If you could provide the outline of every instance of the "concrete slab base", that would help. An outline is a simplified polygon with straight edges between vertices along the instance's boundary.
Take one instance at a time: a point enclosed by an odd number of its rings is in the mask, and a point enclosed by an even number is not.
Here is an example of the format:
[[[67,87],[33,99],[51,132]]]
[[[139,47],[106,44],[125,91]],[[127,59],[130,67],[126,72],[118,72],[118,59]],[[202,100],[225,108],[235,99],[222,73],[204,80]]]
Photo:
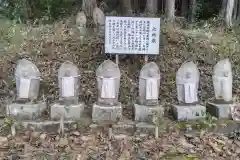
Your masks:
[[[29,120],[38,119],[36,118],[40,117],[44,110],[46,110],[47,106],[46,103],[42,102],[38,102],[40,103],[29,103],[23,104],[19,103],[15,103],[8,105],[7,105],[6,109],[6,113],[8,116],[15,117],[19,119],[25,120]]]
[[[207,108],[207,112],[208,112],[213,116],[214,116],[219,119],[231,119],[230,109],[232,104],[219,104],[212,102],[208,102],[206,108]]]
[[[135,131],[135,125],[133,121],[125,119],[126,120],[122,120],[115,124],[112,124],[112,131],[114,136],[124,135],[126,136],[130,136],[134,135]],[[102,124],[100,124],[94,123],[90,125],[91,131],[96,132],[102,131],[107,132],[108,128],[109,127],[105,126]]]
[[[118,104],[109,106],[100,105],[96,103],[93,104],[92,113],[92,122],[97,123],[103,121],[118,121],[122,119],[122,106],[120,102]]]
[[[199,104],[195,104],[197,105],[190,105],[186,106],[180,105],[174,105],[172,106],[173,111],[173,115],[175,119],[175,120],[180,121],[189,121],[193,120],[202,119],[206,117],[206,107]]]
[[[79,103],[75,105],[76,104],[72,105],[64,105],[57,103],[56,103],[51,106],[51,119],[55,120],[59,120],[61,117],[61,115],[64,115],[64,119],[73,120],[77,120],[81,118],[83,114],[85,106],[85,104],[83,103]]]
[[[135,131],[135,123],[133,121],[129,120],[123,120],[121,121],[120,121],[116,124],[113,125],[113,131],[114,135],[126,135],[130,136],[134,135]]]
[[[164,109],[161,105],[148,106],[144,105],[134,104],[135,117],[135,121],[138,122],[147,122],[152,123],[152,116],[154,115],[154,111],[158,111],[163,114],[162,115],[163,117]]]
[[[57,132],[59,128],[60,124],[60,121],[42,120],[44,121],[21,121],[15,122],[15,126],[17,127],[21,126],[26,129],[31,128],[32,128],[37,131],[46,132],[50,133],[53,132]],[[76,130],[77,128],[76,122],[74,121],[64,121],[64,127],[66,131],[71,130]]]
[[[155,133],[155,125],[150,123],[142,122],[137,123],[135,124],[136,128],[136,130],[135,134],[139,135],[141,134],[152,135],[152,137]]]

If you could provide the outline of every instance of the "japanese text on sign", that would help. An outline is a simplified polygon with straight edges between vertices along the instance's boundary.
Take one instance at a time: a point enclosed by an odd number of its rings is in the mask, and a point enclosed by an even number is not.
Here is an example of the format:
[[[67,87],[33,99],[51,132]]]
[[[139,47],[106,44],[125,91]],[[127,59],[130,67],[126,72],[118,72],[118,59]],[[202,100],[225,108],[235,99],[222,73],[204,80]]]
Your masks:
[[[106,17],[105,30],[105,51],[106,53],[115,54],[155,54],[153,55],[159,54],[159,50],[160,24],[160,18],[148,18],[126,17],[117,17],[108,16]]]

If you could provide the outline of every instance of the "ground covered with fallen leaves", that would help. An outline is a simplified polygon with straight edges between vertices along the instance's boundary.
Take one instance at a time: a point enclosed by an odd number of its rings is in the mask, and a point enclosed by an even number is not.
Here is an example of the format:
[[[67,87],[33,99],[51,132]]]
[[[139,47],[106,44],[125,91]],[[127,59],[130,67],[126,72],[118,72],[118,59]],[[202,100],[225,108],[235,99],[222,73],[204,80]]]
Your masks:
[[[58,98],[57,72],[61,63],[65,61],[70,61],[77,65],[81,72],[81,88],[80,99],[84,101],[88,107],[88,113],[91,114],[91,109],[92,103],[96,101],[97,97],[96,77],[95,72],[97,68],[107,57],[102,54],[103,39],[96,36],[90,31],[84,44],[80,44],[78,31],[74,25],[74,19],[70,18],[50,25],[27,26],[2,23],[0,28],[2,38],[5,42],[0,44],[4,50],[0,50],[1,55],[0,60],[0,71],[1,75],[0,86],[1,101],[2,106],[13,101],[15,94],[15,89],[14,70],[18,59],[25,58],[34,62],[42,73],[42,77],[40,92],[40,100],[45,100],[51,102]],[[174,131],[167,133],[158,139],[144,135],[140,135],[136,137],[128,137],[120,140],[115,138],[109,139],[105,134],[100,132],[95,134],[76,132],[72,133],[64,138],[60,138],[57,134],[49,134],[27,131],[21,135],[14,138],[10,136],[4,137],[0,137],[1,150],[0,154],[15,155],[24,155],[30,159],[28,155],[51,156],[56,152],[62,153],[62,157],[66,156],[75,155],[79,159],[172,159],[205,159],[238,159],[240,156],[240,141],[236,139],[232,140],[222,135],[215,135],[203,132],[198,136],[184,135]],[[187,60],[193,60],[198,66],[201,74],[200,81],[199,96],[202,104],[214,96],[212,81],[212,70],[217,61],[224,58],[229,58],[232,63],[233,73],[233,92],[235,96],[240,93],[239,87],[240,81],[239,75],[240,71],[240,61],[238,34],[235,30],[224,32],[206,25],[204,27],[196,29],[182,29],[178,26],[174,26],[162,25],[161,36],[160,54],[156,56],[150,56],[150,60],[155,61],[159,67],[161,72],[161,78],[160,103],[164,105],[167,109],[169,105],[176,102],[176,87],[175,80],[176,72],[183,62]],[[124,105],[124,116],[130,119],[133,117],[132,107],[137,98],[139,72],[144,62],[143,56],[120,56],[121,83],[120,92],[120,100]],[[50,155],[45,155],[48,151]]]
[[[8,157],[14,159],[18,158],[23,159],[47,159],[84,160],[90,159],[95,160],[103,159],[114,160],[114,159],[125,160],[135,159],[144,160],[151,159],[156,160],[160,159],[165,160],[171,159],[176,160],[213,160],[220,159],[225,160],[232,159],[236,160],[239,159],[240,149],[240,139],[231,139],[223,135],[219,134],[206,133],[202,130],[197,136],[193,136],[190,134],[181,134],[176,130],[171,130],[171,132],[162,134],[160,138],[156,139],[152,137],[142,134],[131,137],[132,136],[127,137],[121,136],[109,137],[104,132],[92,133],[82,133],[75,131],[68,133],[61,137],[57,134],[53,133],[45,133],[30,131],[28,130],[15,137],[10,136],[4,137],[0,137],[1,151],[1,158],[3,159]]]

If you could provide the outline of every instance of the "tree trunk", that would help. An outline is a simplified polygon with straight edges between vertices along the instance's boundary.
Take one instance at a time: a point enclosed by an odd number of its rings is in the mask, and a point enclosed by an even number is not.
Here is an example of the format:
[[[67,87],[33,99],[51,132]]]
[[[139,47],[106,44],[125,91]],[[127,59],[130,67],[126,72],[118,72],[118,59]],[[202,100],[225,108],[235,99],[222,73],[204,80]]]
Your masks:
[[[238,7],[237,5],[238,9],[237,16],[237,20],[236,20],[239,25],[240,23],[240,2],[238,2]]]
[[[171,22],[172,21],[174,20],[175,14],[175,0],[166,0],[165,3],[166,4],[165,8],[166,20]]]
[[[227,5],[225,17],[225,24],[227,28],[233,27],[232,26],[232,17],[234,5],[234,0],[228,0]]]
[[[165,0],[161,0],[161,13],[165,13],[165,4],[166,6]]]
[[[190,12],[188,16],[189,16],[188,20],[189,18],[189,23],[194,23],[195,22],[196,14],[197,4],[196,0],[190,0],[189,4],[190,2],[189,6],[190,10],[189,9]]]
[[[134,12],[134,13],[138,13],[139,11],[139,0],[133,0],[133,7],[132,5]]]
[[[182,0],[181,3],[181,16],[186,17],[187,17],[188,5],[188,0]]]
[[[156,14],[157,14],[158,10],[158,0],[146,0],[146,4],[145,13]]]
[[[222,4],[221,8],[220,15],[222,18],[224,17],[226,12],[226,8],[228,0],[222,0]]]
[[[237,21],[238,9],[238,5],[239,1],[237,0],[235,0],[234,5],[233,14],[232,18],[235,23]]]
[[[120,2],[122,9],[123,15],[128,16],[132,16],[133,14],[132,5],[131,4],[131,0],[120,0]]]
[[[92,18],[93,11],[94,9],[97,5],[97,4],[96,0],[82,0],[82,9],[84,12],[87,18]]]

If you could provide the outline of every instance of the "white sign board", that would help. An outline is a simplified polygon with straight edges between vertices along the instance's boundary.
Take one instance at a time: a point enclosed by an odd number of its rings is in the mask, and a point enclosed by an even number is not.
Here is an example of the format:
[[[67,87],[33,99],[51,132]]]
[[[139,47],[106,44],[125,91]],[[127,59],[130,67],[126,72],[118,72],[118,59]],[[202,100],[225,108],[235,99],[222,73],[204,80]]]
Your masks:
[[[107,16],[105,20],[105,53],[116,54],[144,54],[155,55],[159,54],[160,32],[160,18],[153,18],[131,17],[121,17]]]

